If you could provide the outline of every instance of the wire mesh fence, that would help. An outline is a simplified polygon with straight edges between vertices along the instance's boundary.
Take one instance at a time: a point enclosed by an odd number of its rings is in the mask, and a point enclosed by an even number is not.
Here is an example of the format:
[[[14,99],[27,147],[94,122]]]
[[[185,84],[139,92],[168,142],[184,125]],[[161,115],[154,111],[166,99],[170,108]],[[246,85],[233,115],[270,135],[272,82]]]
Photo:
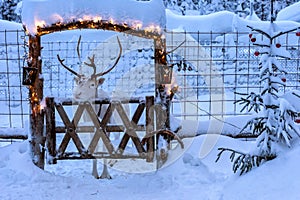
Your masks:
[[[26,87],[22,86],[22,69],[24,62],[25,49],[24,47],[25,33],[21,30],[5,30],[0,32],[0,109],[0,115],[1,119],[0,126],[2,128],[15,128],[13,127],[20,128],[25,127],[25,125],[28,121],[29,112],[28,91]]]
[[[179,85],[179,90],[172,102],[172,114],[176,117],[198,120],[208,119],[212,116],[230,116],[250,113],[240,113],[241,106],[233,103],[241,97],[236,93],[247,93],[260,91],[259,74],[259,57],[253,54],[258,48],[249,41],[248,33],[235,32],[231,33],[175,32],[166,32],[167,52],[177,49],[168,54],[168,62],[173,64],[173,84]],[[74,75],[69,72],[61,66],[57,59],[57,54],[65,60],[65,64],[74,70],[81,73],[91,73],[92,69],[83,67],[85,62],[89,62],[88,57],[96,54],[97,70],[103,71],[113,64],[119,52],[116,36],[112,34],[107,39],[99,38],[99,31],[93,36],[87,36],[83,31],[79,51],[81,56],[78,56],[77,50],[79,34],[70,37],[56,37],[42,38],[42,70],[44,81],[44,96],[50,96],[62,98],[71,98],[74,85]],[[28,90],[22,83],[21,77],[25,51],[24,44],[25,32],[21,31],[0,31],[0,100],[1,108],[0,112],[1,122],[0,127],[24,127],[29,115]],[[122,43],[123,51],[121,59],[115,69],[105,76],[106,80],[101,87],[110,94],[120,95],[120,90],[123,95],[133,97],[141,97],[147,95],[154,95],[154,73],[154,41],[139,38],[125,34],[117,34]],[[300,45],[299,38],[292,33],[281,36],[277,42],[281,43],[281,48],[287,49],[291,55],[291,59],[279,59],[280,63],[284,66],[288,74],[281,78],[286,78],[286,86],[281,88],[280,91],[295,89],[299,89],[299,63]],[[175,48],[184,41],[181,47]]]
[[[176,71],[176,80],[181,88],[181,93],[177,94],[178,98],[173,101],[173,113],[175,116],[182,117],[186,119],[207,119],[212,116],[225,116],[245,114],[250,113],[240,113],[241,105],[233,103],[241,97],[238,93],[243,93],[258,92],[262,89],[259,80],[259,56],[254,55],[259,48],[253,44],[250,40],[248,32],[218,33],[188,32],[170,32],[169,37],[168,46],[174,47],[178,40],[174,38],[185,39],[185,44],[176,51],[171,57],[171,62],[176,63],[174,70]],[[299,89],[299,38],[293,32],[280,37],[277,42],[282,45],[277,50],[286,49],[290,54],[290,59],[279,58],[279,61],[288,73],[284,76],[279,78],[286,80],[286,86],[278,89],[283,93],[286,90]]]
[[[72,39],[60,40],[59,42],[45,41],[42,43],[43,49],[42,54],[43,62],[44,94],[47,96],[53,96],[63,98],[71,98],[76,76],[64,68],[58,60],[57,55],[64,60],[64,64],[73,70],[88,77],[93,73],[93,69],[84,63],[92,62],[88,59],[93,57],[97,68],[95,73],[103,72],[109,69],[115,63],[119,50],[119,46],[117,42],[117,37],[113,36],[105,39],[83,35],[79,45],[78,41],[80,34],[76,33]],[[154,95],[154,68],[153,49],[153,41],[124,34],[118,35],[122,44],[122,55],[116,67],[108,74],[104,76],[105,80],[103,84],[99,87],[105,91],[110,95],[119,95],[131,97],[150,95]],[[79,54],[77,50],[78,46]]]

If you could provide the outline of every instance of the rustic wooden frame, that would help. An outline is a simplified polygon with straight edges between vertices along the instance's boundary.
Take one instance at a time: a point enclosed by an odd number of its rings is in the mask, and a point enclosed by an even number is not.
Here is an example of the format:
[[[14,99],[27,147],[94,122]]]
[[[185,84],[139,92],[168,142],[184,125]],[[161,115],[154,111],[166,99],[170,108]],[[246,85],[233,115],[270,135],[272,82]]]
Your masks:
[[[166,40],[164,34],[147,30],[141,30],[128,26],[125,24],[112,24],[111,22],[103,20],[97,21],[90,20],[88,21],[76,21],[65,24],[58,23],[43,27],[37,27],[37,33],[34,35],[29,35],[29,44],[28,67],[32,67],[36,69],[38,74],[35,79],[33,84],[29,88],[29,94],[31,109],[30,121],[31,127],[31,145],[33,162],[39,167],[43,169],[44,167],[44,156],[46,147],[47,147],[49,156],[51,158],[56,154],[55,145],[55,141],[47,141],[51,138],[53,139],[54,135],[53,124],[47,124],[48,128],[45,135],[44,130],[44,113],[47,113],[46,119],[51,121],[53,118],[51,112],[53,112],[53,107],[45,110],[41,109],[41,102],[43,99],[43,79],[40,75],[42,74],[41,43],[41,36],[51,33],[60,31],[76,29],[96,29],[109,30],[119,32],[125,32],[129,34],[144,38],[153,39],[155,50],[154,54],[155,64],[155,72],[156,76],[155,83],[155,88],[156,92],[160,88],[162,84],[158,78],[159,71],[158,68],[163,65],[167,65],[166,56]],[[66,144],[71,138],[76,141],[76,146],[80,153],[84,155],[85,151],[81,143],[75,138],[79,137],[73,132],[74,126],[79,119],[75,118],[71,121],[66,121],[66,125],[68,126],[68,136],[63,140]],[[124,148],[130,137],[132,127],[129,125],[136,121],[140,113],[137,112],[135,116],[132,120],[125,118],[123,122],[128,126],[130,130],[122,139],[122,143],[120,143],[119,148],[120,149]],[[138,148],[139,153],[144,152],[143,148],[139,145],[137,140],[133,139],[135,144]],[[149,142],[148,151],[154,149],[154,138],[153,141]],[[64,145],[58,149],[58,154],[64,151]],[[170,127],[168,119],[163,127]],[[99,130],[96,137],[104,134]],[[93,150],[94,146],[94,142],[89,148],[89,150]],[[148,158],[149,161],[153,160],[154,154]],[[49,163],[55,163],[55,160],[50,159]],[[64,114],[62,109],[58,108],[63,116]],[[120,107],[117,106],[120,112],[122,112]],[[48,102],[49,106],[54,103]],[[153,121],[148,124],[152,126]],[[147,126],[149,130],[152,129]]]

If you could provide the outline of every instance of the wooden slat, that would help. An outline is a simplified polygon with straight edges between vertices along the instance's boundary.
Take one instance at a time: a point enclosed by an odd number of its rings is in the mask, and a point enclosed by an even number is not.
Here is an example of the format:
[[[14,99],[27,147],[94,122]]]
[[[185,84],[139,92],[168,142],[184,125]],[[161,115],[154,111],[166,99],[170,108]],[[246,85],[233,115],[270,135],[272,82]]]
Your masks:
[[[66,152],[64,156],[62,157],[58,157],[57,160],[73,160],[90,159],[127,159],[132,159],[130,158],[137,159],[146,159],[146,153],[138,155],[136,154],[122,154],[124,155],[118,154],[110,154],[106,152],[101,153],[88,154],[87,156],[83,156],[81,155],[77,152]]]
[[[14,135],[0,134],[0,138],[3,139],[17,139],[24,140],[28,139],[28,136],[26,135]]]
[[[125,126],[123,125],[106,125],[105,128],[106,132],[124,132],[125,130]],[[77,133],[81,133],[94,132],[95,131],[95,127],[93,126],[78,126],[76,127],[76,131]],[[56,126],[55,131],[57,133],[65,133],[66,131],[66,127],[64,126]],[[136,124],[136,131],[145,131],[145,125],[138,124],[137,126]],[[1,134],[0,137],[1,139]]]
[[[68,106],[77,105],[81,104],[81,102],[77,102],[72,100],[73,99],[59,99],[59,102],[64,106]],[[127,98],[129,99],[124,98],[120,99],[119,103],[141,103],[142,99],[141,101],[142,98],[138,97],[134,98]],[[109,104],[113,101],[109,98],[102,99],[98,98],[100,99],[94,99],[96,100],[92,101],[92,104]]]

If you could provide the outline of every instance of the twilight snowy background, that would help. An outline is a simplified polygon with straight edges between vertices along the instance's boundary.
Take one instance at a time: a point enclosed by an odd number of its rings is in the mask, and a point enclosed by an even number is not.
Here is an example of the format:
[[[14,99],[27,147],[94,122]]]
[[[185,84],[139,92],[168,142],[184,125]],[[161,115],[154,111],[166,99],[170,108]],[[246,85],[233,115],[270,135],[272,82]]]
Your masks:
[[[299,199],[300,171],[297,163],[300,158],[300,140],[293,140],[289,150],[285,150],[275,159],[270,161],[242,176],[233,174],[229,157],[223,156],[218,163],[215,163],[219,147],[226,147],[247,152],[255,145],[255,141],[245,141],[218,135],[200,135],[196,137],[183,139],[186,148],[184,153],[180,148],[176,148],[170,156],[175,158],[158,171],[143,173],[129,173],[115,169],[110,169],[113,180],[95,180],[91,174],[91,161],[59,161],[57,165],[46,165],[44,172],[33,165],[29,152],[29,142],[25,141],[11,144],[0,148],[0,199],[6,200],[23,199],[133,199],[210,199],[215,200],[248,199]],[[166,25],[169,30],[204,31],[215,31],[224,32],[238,28],[244,31],[249,31],[245,28],[247,24],[257,27],[264,27],[266,22],[244,20],[229,12],[221,12],[205,16],[180,16],[167,9]],[[300,3],[296,4],[281,11],[278,15],[277,25],[284,30],[300,26],[296,21],[298,20]],[[193,132],[205,132],[210,122],[204,121],[194,124],[189,121],[182,123],[183,127],[181,134],[189,135],[192,128]],[[127,17],[142,17],[147,21],[160,19],[156,14],[144,12],[136,13],[132,7],[124,5],[131,15]],[[10,30],[21,29],[23,25],[0,20],[0,30]],[[207,156],[200,158],[204,143],[210,139],[217,142]],[[45,1],[50,11],[54,10],[64,13],[65,19],[69,17],[65,8],[49,1]],[[125,161],[121,164],[134,171],[138,171],[135,167],[143,167],[147,168],[147,164],[136,166],[134,161]],[[73,1],[67,2],[73,4],[68,8],[76,10],[87,5],[82,1],[78,4]],[[244,116],[231,118],[227,120],[238,125],[245,122]],[[118,7],[118,1],[106,1],[107,8],[113,8]],[[222,132],[235,133],[234,129],[225,125]],[[40,10],[29,10],[33,8],[29,6],[23,18],[25,22],[27,12],[38,12]],[[297,98],[287,98],[291,104],[297,105]],[[50,23],[58,18],[44,20]],[[112,36],[103,34],[103,40]],[[163,10],[161,7],[152,7],[151,9]],[[67,35],[61,34],[60,37],[70,37]],[[117,12],[114,17],[120,18]],[[45,14],[37,13],[39,17]],[[293,22],[284,20],[295,20]],[[49,40],[54,39],[49,36]]]

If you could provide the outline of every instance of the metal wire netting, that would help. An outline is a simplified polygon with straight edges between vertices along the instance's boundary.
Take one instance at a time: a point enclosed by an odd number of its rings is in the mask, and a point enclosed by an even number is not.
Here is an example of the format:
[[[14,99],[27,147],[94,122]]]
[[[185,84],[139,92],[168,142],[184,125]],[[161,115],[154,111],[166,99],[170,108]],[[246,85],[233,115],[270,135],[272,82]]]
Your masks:
[[[219,33],[185,32],[180,33],[170,32],[167,44],[170,49],[174,48],[180,41],[187,41],[171,57],[171,63],[180,63],[175,65],[174,69],[176,73],[176,81],[181,89],[173,103],[172,110],[174,115],[180,117],[187,119],[208,119],[212,116],[225,116],[249,114],[250,113],[239,113],[242,107],[238,104],[233,103],[242,97],[238,93],[260,92],[261,88],[259,80],[259,62],[260,56],[255,56],[254,52],[260,49],[250,41],[248,32]],[[279,58],[279,62],[285,69],[287,74],[279,78],[286,78],[286,86],[279,88],[280,95],[285,91],[299,88],[299,38],[293,32],[282,36],[275,42],[281,44],[281,48],[288,50],[291,59]],[[262,37],[259,34],[255,37]],[[260,38],[263,40],[267,38]]]
[[[18,127],[24,127],[28,120],[29,112],[28,89],[22,85],[22,69],[24,61],[25,50],[24,46],[25,34],[22,30],[7,30],[3,31],[0,31],[0,109],[0,114],[1,120],[0,127]]]
[[[183,45],[168,55],[168,62],[174,64],[173,70],[174,74],[173,83],[179,85],[179,91],[172,102],[172,115],[188,119],[209,119],[210,115],[219,116],[228,116],[250,113],[240,113],[241,106],[233,103],[241,97],[237,93],[246,93],[260,91],[258,62],[259,64],[259,57],[253,55],[257,48],[249,40],[248,33],[233,32],[235,33],[170,32],[166,34],[167,44],[167,51],[171,51],[184,41]],[[59,37],[49,40],[42,40],[42,67],[44,82],[44,96],[50,96],[63,98],[72,97],[72,92],[74,85],[74,76],[60,65],[57,59],[57,53],[65,60],[65,64],[75,70],[84,73],[91,73],[91,69],[83,68],[82,62],[87,61],[87,57],[96,54],[97,58],[97,70],[102,71],[114,62],[118,53],[118,47],[116,37],[106,40],[86,38],[83,33],[80,48],[81,63],[77,54],[77,45],[78,35],[64,40]],[[29,115],[28,89],[20,83],[25,52],[24,41],[25,34],[21,31],[1,31],[0,36],[0,102],[1,106],[0,115],[2,123],[0,127],[24,127]],[[148,95],[154,95],[154,45],[153,41],[122,34],[121,38],[123,49],[123,54],[116,68],[105,76],[106,80],[101,88],[111,94],[122,91],[126,95],[137,97]],[[287,49],[291,55],[291,59],[279,59],[288,73],[285,77],[287,86],[280,88],[280,92],[299,88],[299,61],[300,47],[299,38],[295,37],[295,33],[290,33],[280,37],[281,48]]]

